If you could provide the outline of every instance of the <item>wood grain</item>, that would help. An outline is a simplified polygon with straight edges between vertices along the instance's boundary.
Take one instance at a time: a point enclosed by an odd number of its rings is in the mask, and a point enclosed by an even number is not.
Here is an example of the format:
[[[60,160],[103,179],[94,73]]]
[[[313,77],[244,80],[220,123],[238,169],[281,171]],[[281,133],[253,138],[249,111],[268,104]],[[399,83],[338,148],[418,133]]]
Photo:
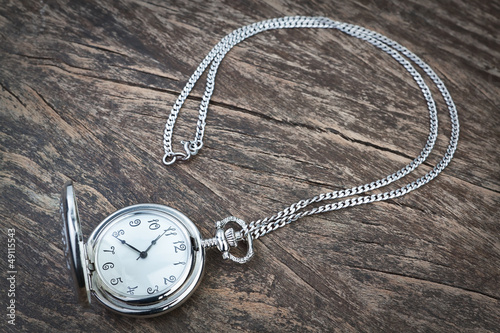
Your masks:
[[[8,325],[2,312],[2,331],[51,332],[231,332],[499,332],[500,314],[500,204],[499,115],[500,3],[496,1],[363,1],[333,2],[274,0],[205,2],[201,1],[12,1],[0,1],[1,244],[4,248],[0,266],[3,275],[8,270],[6,256],[7,229],[15,227],[17,246],[16,327]],[[383,177],[410,162],[424,146],[428,129],[426,105],[411,77],[391,58],[367,44],[334,31],[302,29],[261,33],[237,46],[221,64],[209,113],[204,149],[192,161],[167,168],[162,165],[162,130],[171,106],[200,61],[223,36],[242,25],[284,15],[321,15],[371,28],[403,44],[423,58],[443,78],[458,107],[461,124],[459,148],[451,164],[435,181],[401,198],[306,218],[256,241],[256,259],[241,267],[226,262],[210,250],[204,280],[192,298],[176,311],[153,319],[127,318],[110,313],[96,303],[82,308],[74,299],[63,258],[58,207],[62,185],[71,178],[77,187],[84,234],[88,236],[103,218],[121,207],[151,201],[177,208],[191,218],[207,238],[213,233],[213,222],[232,214],[248,221],[267,216],[296,201],[324,192],[359,185]],[[175,134],[178,139],[191,139],[204,86],[198,84],[183,109]],[[440,131],[435,151],[413,177],[420,176],[440,159],[446,148],[450,123],[442,102],[438,99]],[[7,299],[7,283],[2,278],[2,303]]]

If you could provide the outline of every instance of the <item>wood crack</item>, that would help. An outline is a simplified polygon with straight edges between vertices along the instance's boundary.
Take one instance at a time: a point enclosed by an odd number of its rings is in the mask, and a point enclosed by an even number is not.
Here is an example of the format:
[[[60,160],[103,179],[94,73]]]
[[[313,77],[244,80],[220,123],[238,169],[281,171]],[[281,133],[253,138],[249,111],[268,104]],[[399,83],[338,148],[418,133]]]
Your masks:
[[[41,100],[42,100],[45,105],[66,124],[69,126],[70,126],[67,120],[60,114],[57,111],[52,105],[52,104],[47,101],[39,92],[30,86],[28,86],[29,89]]]
[[[148,75],[152,75],[160,78],[178,82],[179,80],[179,79],[172,77],[164,75],[161,75],[145,71],[140,70],[135,68],[126,67],[115,65],[110,65],[110,67],[111,67],[128,70]]]
[[[34,60],[49,61],[53,63],[46,63],[39,66],[50,66],[55,67],[69,73],[73,74],[111,82],[119,84],[148,89],[155,91],[159,91],[175,95],[177,93],[169,90],[155,87],[147,86],[139,84],[121,80],[103,77],[102,76],[85,74],[81,73],[77,73],[69,70],[63,67],[73,68],[89,72],[94,72],[94,69],[77,66],[73,64],[70,64],[60,59],[55,58],[35,56],[18,53],[12,53],[12,54]],[[161,75],[144,71],[134,68],[115,65],[109,65],[112,67],[129,70],[135,72],[155,76],[160,78],[169,80],[174,81],[180,81],[176,78],[164,75]],[[57,64],[60,64],[64,66],[58,66]]]
[[[500,297],[487,293],[469,288],[460,286],[456,286],[451,284],[440,281],[422,278],[422,277],[413,276],[401,273],[393,272],[371,268],[354,265],[341,264],[340,266],[346,267],[378,273],[383,274],[397,276],[407,279],[417,280],[428,283],[436,284],[438,285],[460,290],[464,292],[477,294],[494,300],[496,301],[500,301]]]
[[[443,267],[450,269],[452,269],[453,268],[449,265],[447,265],[440,263],[424,259],[425,258],[420,258],[411,256],[407,256],[403,254],[397,254],[394,256],[406,258],[412,260],[427,262],[427,263],[438,266]]]
[[[0,84],[1,88],[5,91],[6,91],[12,96],[25,108],[27,107],[25,103],[21,101],[22,100],[9,89],[4,85],[1,82]]]
[[[122,56],[126,58],[128,58],[130,57],[126,54],[122,53],[106,48],[102,46],[93,45],[81,43],[80,42],[72,41],[72,43],[78,45],[89,48],[114,54]]]
[[[220,102],[211,101],[210,104],[228,109],[234,111],[250,115],[281,125],[286,125],[289,127],[299,127],[318,132],[328,132],[337,135],[346,141],[359,144],[364,146],[393,154],[409,160],[414,160],[414,158],[402,152],[375,144],[367,141],[352,138],[336,129],[330,128],[323,128],[303,123],[284,120],[280,120],[275,118],[255,111]],[[421,164],[431,167],[434,166],[425,161]],[[192,99],[201,102],[201,98]]]

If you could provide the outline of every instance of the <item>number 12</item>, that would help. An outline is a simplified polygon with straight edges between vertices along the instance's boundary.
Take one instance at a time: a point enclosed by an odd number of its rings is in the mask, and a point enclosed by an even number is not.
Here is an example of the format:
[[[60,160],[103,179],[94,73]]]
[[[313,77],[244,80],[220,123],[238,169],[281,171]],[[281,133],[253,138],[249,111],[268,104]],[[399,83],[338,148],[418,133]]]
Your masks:
[[[185,251],[186,249],[186,244],[185,246],[184,241],[179,241],[172,243],[175,244],[180,244],[179,246],[175,246],[174,244],[174,249],[177,254],[179,250],[180,251]]]

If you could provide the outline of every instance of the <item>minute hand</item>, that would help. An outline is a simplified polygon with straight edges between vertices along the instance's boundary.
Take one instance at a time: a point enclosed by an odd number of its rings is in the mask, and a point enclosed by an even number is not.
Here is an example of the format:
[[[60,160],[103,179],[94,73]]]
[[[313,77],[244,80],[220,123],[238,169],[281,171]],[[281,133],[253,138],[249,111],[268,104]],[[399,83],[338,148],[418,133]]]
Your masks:
[[[158,239],[159,239],[165,234],[166,230],[163,233],[154,239],[145,251],[141,252],[140,251],[140,256],[135,260],[139,260],[141,258],[145,258],[147,255],[147,253],[153,245],[155,245]]]

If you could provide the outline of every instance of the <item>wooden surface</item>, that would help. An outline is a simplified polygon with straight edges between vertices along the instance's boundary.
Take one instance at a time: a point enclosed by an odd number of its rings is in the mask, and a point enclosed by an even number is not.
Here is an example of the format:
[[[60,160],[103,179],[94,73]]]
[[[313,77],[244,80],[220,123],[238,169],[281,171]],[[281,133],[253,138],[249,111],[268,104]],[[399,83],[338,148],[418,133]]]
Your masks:
[[[293,332],[500,332],[500,221],[499,113],[500,5],[498,1],[354,1],[334,2],[274,0],[249,2],[229,1],[49,1],[1,0],[0,4],[1,228],[1,272],[7,276],[7,228],[14,228],[17,243],[16,326],[6,325],[7,283],[2,277],[1,331],[54,332]],[[192,298],[174,312],[152,319],[135,319],[114,315],[95,302],[88,308],[81,307],[74,299],[64,261],[58,207],[62,185],[71,178],[76,185],[85,237],[111,212],[135,203],[151,202],[176,207],[192,219],[206,237],[212,236],[214,222],[232,214],[249,222],[271,214],[296,201],[327,191],[352,187],[386,176],[410,162],[424,146],[428,129],[427,107],[411,77],[393,59],[367,44],[335,31],[302,30],[265,32],[238,45],[221,64],[208,117],[205,148],[188,163],[168,167],[162,166],[162,131],[170,108],[197,65],[223,36],[242,25],[284,15],[321,15],[371,28],[403,44],[423,58],[442,77],[457,104],[462,128],[456,158],[435,181],[401,198],[305,218],[255,242],[256,257],[244,266],[224,262],[216,251],[208,252],[205,278]],[[198,85],[183,109],[176,133],[177,140],[193,138],[197,107],[204,88]],[[439,99],[441,129],[435,152],[411,180],[429,170],[444,152],[449,135],[449,119]]]

